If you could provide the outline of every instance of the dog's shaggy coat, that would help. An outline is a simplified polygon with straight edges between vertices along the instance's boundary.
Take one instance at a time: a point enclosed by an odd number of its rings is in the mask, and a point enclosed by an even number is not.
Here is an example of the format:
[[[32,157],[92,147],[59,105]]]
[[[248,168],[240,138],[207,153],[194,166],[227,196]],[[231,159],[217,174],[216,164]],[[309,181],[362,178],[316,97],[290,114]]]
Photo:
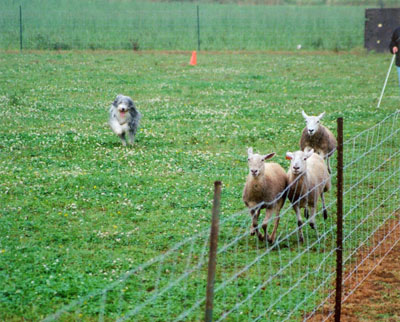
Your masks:
[[[118,95],[112,104],[109,113],[109,124],[114,133],[116,133],[120,138],[124,147],[127,144],[126,135],[128,135],[130,144],[134,144],[134,139],[138,128],[141,117],[141,115],[137,109],[133,101],[130,97],[122,95]]]

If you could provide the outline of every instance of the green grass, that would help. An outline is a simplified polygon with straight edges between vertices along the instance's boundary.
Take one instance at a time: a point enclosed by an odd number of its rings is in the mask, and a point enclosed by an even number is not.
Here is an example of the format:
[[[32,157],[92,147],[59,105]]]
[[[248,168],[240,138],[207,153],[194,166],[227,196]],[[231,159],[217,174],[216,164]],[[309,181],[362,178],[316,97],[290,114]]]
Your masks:
[[[127,1],[81,1],[77,0],[47,1],[40,0],[15,2],[10,0],[0,2],[0,49],[18,49],[20,45],[19,12],[19,4],[22,4],[23,30],[23,48],[30,49],[121,49],[146,50],[150,49],[167,50],[193,50],[198,48],[197,19],[196,4],[185,2],[149,2]],[[346,50],[363,46],[365,6],[304,6],[282,5],[278,6],[201,3],[199,7],[201,50],[287,50],[294,51],[300,43],[305,50],[325,49],[334,50]]]
[[[309,54],[200,54],[197,67],[188,66],[189,54],[85,52],[0,54],[0,257],[0,320],[39,320],[81,296],[108,286],[129,270],[165,252],[177,243],[208,229],[210,220],[214,179],[223,181],[221,246],[247,231],[251,221],[246,213],[237,215],[244,207],[241,194],[247,173],[246,150],[249,146],[262,153],[278,152],[274,160],[286,168],[285,152],[296,150],[303,123],[301,108],[311,115],[327,111],[324,124],[335,130],[337,116],[345,117],[345,140],[375,124],[398,108],[399,101],[396,75],[392,73],[380,110],[375,109],[390,57],[381,55],[327,53],[323,55]],[[166,285],[186,267],[194,267],[196,260],[205,256],[206,235],[169,256],[161,265],[144,270],[108,292],[106,302],[97,296],[74,308],[64,319],[95,320],[104,305],[106,318],[113,319],[130,310],[144,297],[152,296],[155,280],[159,287]],[[305,246],[298,246],[293,235],[281,250],[263,258],[216,296],[216,312],[220,315],[266,279],[265,267],[277,268],[303,250]],[[233,314],[232,319],[253,318],[265,310],[264,301],[274,300],[304,274],[302,268],[315,269],[321,264],[322,247],[332,248],[333,238],[330,234],[324,242],[315,246],[295,263],[290,275],[280,275],[272,287]],[[107,126],[108,107],[118,92],[132,96],[143,115],[141,127],[134,147],[125,149]],[[188,306],[204,295],[204,267],[184,284],[180,284],[137,315],[143,320],[163,320],[181,311],[182,295]],[[245,238],[221,255],[217,272],[217,286],[265,250],[254,238]],[[297,305],[301,296],[312,290],[331,270],[332,259],[311,279],[303,282],[274,308],[272,320],[278,320]],[[294,213],[285,205],[289,215],[284,217],[278,230],[281,234],[296,228]],[[364,160],[350,180],[369,170],[371,163]],[[312,308],[322,294],[317,294],[294,315]],[[356,201],[358,193],[364,196],[371,190],[367,182],[365,187],[351,194]],[[398,207],[398,198],[387,204],[386,215]],[[331,217],[325,226],[319,217],[317,222],[322,231],[329,228],[335,217]],[[315,233],[306,227],[305,236],[310,244],[315,240]],[[190,320],[200,320],[203,314],[197,310]],[[387,185],[374,199],[387,195]],[[396,147],[392,143],[382,151],[389,152]],[[364,139],[367,147],[377,137]],[[361,213],[355,213],[352,220],[357,223]],[[368,225],[357,241],[371,230]],[[331,203],[334,199],[333,192],[327,198]],[[356,143],[365,149],[364,141]],[[399,177],[393,177],[394,187]]]

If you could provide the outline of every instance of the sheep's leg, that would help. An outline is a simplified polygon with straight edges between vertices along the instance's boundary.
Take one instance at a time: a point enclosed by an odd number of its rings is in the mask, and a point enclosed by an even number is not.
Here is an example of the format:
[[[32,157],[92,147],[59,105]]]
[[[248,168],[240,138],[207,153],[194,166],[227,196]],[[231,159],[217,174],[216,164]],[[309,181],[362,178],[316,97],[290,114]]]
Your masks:
[[[316,230],[316,211],[317,207],[316,202],[313,202],[313,203],[310,207],[311,216],[310,221],[309,223],[312,229]]]
[[[253,237],[255,235],[258,224],[257,221],[259,213],[259,210],[257,209],[254,209],[250,210],[250,215],[252,218],[252,224],[250,228],[250,233]]]
[[[263,240],[263,236],[262,235],[259,231],[258,226],[258,220],[260,212],[260,208],[254,210],[253,211],[252,209],[250,213],[252,217],[252,226],[250,230],[250,233],[253,237],[253,235],[257,234],[257,237],[261,240]]]
[[[322,191],[321,195],[321,199],[323,208],[323,216],[324,220],[326,220],[328,216],[328,215],[325,204],[324,195]]]
[[[297,218],[298,230],[299,240],[302,244],[304,240],[304,238],[303,234],[302,229],[303,224],[300,211],[300,208],[298,204],[297,204],[292,207],[294,208]]]
[[[280,209],[277,209],[275,218],[274,222],[274,226],[273,231],[271,235],[271,236],[264,235],[268,238],[269,239],[267,239],[269,243],[273,244],[276,238],[276,234],[277,228],[279,224],[280,218]],[[265,222],[265,219],[264,220]]]
[[[309,218],[309,214],[307,206],[304,208],[304,216],[307,220]]]
[[[269,241],[270,239],[270,238],[267,231],[267,227],[270,219],[272,215],[273,211],[272,209],[266,209],[266,215],[263,221],[262,227],[264,231],[264,235],[262,240],[266,240],[265,239]]]
[[[329,162],[330,158],[328,156],[327,158],[327,165],[328,173],[331,174],[330,161]]]

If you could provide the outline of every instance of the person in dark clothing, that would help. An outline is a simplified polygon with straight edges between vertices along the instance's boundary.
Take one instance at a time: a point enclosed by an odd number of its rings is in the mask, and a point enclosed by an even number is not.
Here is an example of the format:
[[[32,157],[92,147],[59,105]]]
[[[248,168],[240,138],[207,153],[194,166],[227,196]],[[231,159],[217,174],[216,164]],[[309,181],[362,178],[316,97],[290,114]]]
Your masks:
[[[391,41],[389,47],[391,53],[396,55],[396,65],[398,73],[399,81],[399,86],[400,84],[400,27],[399,27],[395,29],[392,35]]]

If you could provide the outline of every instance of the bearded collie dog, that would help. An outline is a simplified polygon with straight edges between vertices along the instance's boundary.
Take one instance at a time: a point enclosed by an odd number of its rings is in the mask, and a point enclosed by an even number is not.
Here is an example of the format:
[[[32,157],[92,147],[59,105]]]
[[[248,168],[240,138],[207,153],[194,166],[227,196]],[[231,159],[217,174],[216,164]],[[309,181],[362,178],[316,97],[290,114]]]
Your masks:
[[[118,95],[112,104],[109,113],[109,124],[114,133],[119,136],[124,146],[128,145],[126,136],[128,136],[128,143],[133,144],[134,140],[139,124],[141,117],[141,115],[137,109],[133,101],[130,97],[122,95]]]

